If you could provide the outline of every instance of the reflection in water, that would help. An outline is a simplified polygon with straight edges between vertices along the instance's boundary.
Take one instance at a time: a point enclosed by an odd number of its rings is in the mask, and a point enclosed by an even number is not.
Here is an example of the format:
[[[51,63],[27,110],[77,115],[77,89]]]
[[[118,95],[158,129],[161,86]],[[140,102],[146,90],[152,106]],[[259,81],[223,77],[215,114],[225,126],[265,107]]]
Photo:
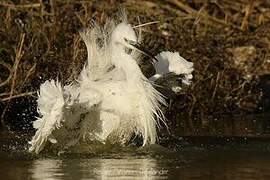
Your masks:
[[[53,180],[57,178],[57,177],[61,178],[64,175],[62,171],[61,173],[62,162],[63,164],[62,160],[48,159],[38,159],[33,161],[33,166],[30,170],[31,175],[32,173],[32,178],[35,179],[42,179]]]
[[[231,151],[205,150],[190,150],[192,151],[177,152],[173,153],[167,152],[159,152],[158,154],[144,153],[138,154],[134,152],[122,153],[120,152],[111,154],[86,157],[71,156],[59,157],[54,157],[34,159],[30,157],[26,158],[26,154],[21,153],[10,155],[10,152],[0,152],[0,179],[10,180],[31,179],[52,179],[56,180],[63,179],[148,179],[210,179],[237,179],[242,180],[265,179],[270,179],[270,151],[243,151],[235,150]]]
[[[154,179],[163,177],[165,178],[167,174],[167,170],[163,169],[157,167],[157,163],[155,159],[151,158],[146,158],[148,159],[100,159],[97,161],[99,165],[98,167],[94,169],[94,173],[99,177],[102,179],[105,179],[109,177],[128,178],[133,179],[136,177],[140,179],[149,179],[153,178]],[[86,165],[89,167],[94,167],[90,164]]]
[[[64,160],[44,159],[40,159],[34,160],[32,167],[30,170],[33,179],[92,179],[90,178],[99,179],[117,178],[130,179],[162,179],[167,177],[168,170],[157,167],[157,160],[152,158],[135,158],[129,157],[126,159],[88,159],[78,159]]]

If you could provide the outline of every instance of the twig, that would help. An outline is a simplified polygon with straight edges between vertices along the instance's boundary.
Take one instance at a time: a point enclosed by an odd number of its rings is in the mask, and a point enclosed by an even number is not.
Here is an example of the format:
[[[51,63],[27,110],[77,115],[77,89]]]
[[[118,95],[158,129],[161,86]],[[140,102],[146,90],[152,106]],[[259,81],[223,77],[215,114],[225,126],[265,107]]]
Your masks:
[[[38,8],[42,5],[40,3],[26,4],[22,5],[18,5],[6,3],[0,2],[0,6],[2,6],[13,9],[22,8]]]
[[[9,92],[4,92],[6,93],[2,93],[1,92],[0,97],[2,96],[6,96],[10,94]]]
[[[11,20],[10,22],[11,16],[11,8],[7,8],[7,9],[4,22],[5,22],[6,28],[9,29],[10,28]]]
[[[215,87],[211,98],[211,101],[213,101],[215,97],[218,85],[220,77],[220,72],[218,72],[217,75],[215,83]]]
[[[26,77],[24,79],[23,83],[21,83],[21,87],[20,90],[26,82],[29,77],[35,72],[36,66],[36,62],[27,72]]]
[[[199,12],[197,10],[193,9],[187,5],[186,5],[181,2],[177,0],[169,0],[171,1],[167,1],[173,4],[182,10],[183,10],[187,13],[191,15],[194,19],[198,18],[198,14],[202,17],[201,18],[212,21],[212,22],[220,25],[233,27],[233,28],[241,30],[238,26],[235,25],[224,21],[216,18],[207,14],[208,13],[201,13],[199,14]]]
[[[15,81],[16,79],[18,66],[23,54],[22,49],[24,42],[25,37],[25,33],[22,33],[20,39],[20,41],[16,50],[16,54],[15,61],[11,75],[11,76],[13,75],[12,83],[10,92],[9,93],[9,97],[1,99],[0,100],[0,101],[5,102],[3,101],[8,101],[8,103],[11,99],[24,96],[30,94],[28,93],[24,93],[19,95],[13,96],[12,96],[14,91],[15,85]],[[4,110],[1,115],[1,124],[3,128],[7,127],[5,126],[4,117],[8,107],[9,107],[9,104],[7,104]],[[4,64],[3,62],[2,65]],[[8,67],[7,65],[6,67]],[[9,78],[8,79],[9,81]]]
[[[184,4],[181,2],[177,0],[171,0],[171,4],[172,3],[178,7],[179,8],[183,10],[189,14],[194,14],[195,12],[195,10],[190,7],[189,6]]]
[[[192,105],[191,106],[188,114],[189,116],[188,120],[189,126],[191,129],[192,132],[194,129],[194,127],[193,122],[191,116],[192,118],[192,112],[193,114],[194,107],[197,101],[196,97],[191,93],[192,101]]]
[[[79,13],[75,12],[76,17],[77,17],[83,26],[84,27],[88,26],[87,25],[87,20],[89,17],[88,9],[86,4],[83,2],[81,2],[82,7],[84,8],[84,13],[85,11],[83,18]]]
[[[75,12],[75,16],[79,19],[80,23],[84,26],[82,27],[86,27],[86,23],[82,18],[77,12]]]
[[[50,42],[47,36],[44,32],[38,32],[34,34],[28,46],[28,50],[30,50],[32,46],[35,46],[34,42],[39,38],[41,37],[39,36],[43,36],[46,42],[47,47],[46,48],[46,49],[43,54],[47,54],[49,51],[51,47],[50,46]]]
[[[252,8],[253,10],[255,0],[250,0],[250,3],[247,5],[244,18],[243,19],[241,26],[241,30],[246,31],[248,30],[248,21],[250,14],[251,16]]]
[[[55,9],[53,0],[50,0],[51,13],[54,18],[55,18]]]
[[[234,93],[235,91],[242,90],[247,83],[247,81],[245,81],[242,83],[237,87],[231,90],[231,93]]]
[[[12,77],[12,73],[13,75],[11,67],[7,64],[3,62],[0,62],[0,66],[1,65],[8,69],[9,73],[9,75],[7,79],[3,82],[0,83],[0,87],[5,85],[9,82]]]
[[[13,99],[14,99],[26,96],[31,96],[37,92],[26,92],[28,93],[23,93],[11,96],[4,98],[1,99],[2,102],[9,101]]]
[[[162,8],[172,12],[176,14],[177,14],[178,17],[187,17],[188,15],[188,14],[178,10],[178,9],[171,8],[171,6],[167,5],[160,4],[159,6]]]
[[[43,19],[44,13],[44,6],[42,0],[39,0],[39,4],[41,8],[40,9],[41,16]]]
[[[9,106],[8,104],[7,107],[6,105],[1,115],[1,120],[0,118],[1,122],[1,126],[3,129],[7,129],[7,127],[4,120],[5,115],[7,110]]]
[[[19,95],[10,96],[6,98],[0,99],[0,101],[4,102],[7,101],[9,102],[12,98],[13,99],[18,98],[26,96],[31,96],[37,92],[26,92],[28,93],[17,94]],[[0,119],[2,128],[4,128],[5,130],[6,126],[4,119],[6,112],[10,104],[7,104],[4,109],[1,115]],[[0,95],[2,95],[6,94],[4,93],[2,94]],[[7,94],[8,96],[8,93]]]
[[[15,86],[15,84],[17,73],[18,66],[23,54],[22,49],[24,42],[25,37],[25,33],[22,33],[18,47],[16,50],[16,54],[14,66],[13,71],[13,76],[11,89],[9,98],[10,97],[11,98],[13,94]]]
[[[153,22],[149,22],[141,24],[136,25],[131,28],[137,28],[149,25],[160,23],[160,21],[151,21]]]

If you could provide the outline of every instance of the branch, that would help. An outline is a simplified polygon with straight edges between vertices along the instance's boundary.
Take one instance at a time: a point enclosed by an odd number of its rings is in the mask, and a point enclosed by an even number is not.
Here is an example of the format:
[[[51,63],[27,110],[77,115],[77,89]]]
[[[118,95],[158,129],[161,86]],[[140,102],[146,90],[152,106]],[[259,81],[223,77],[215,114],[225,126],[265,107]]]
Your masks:
[[[11,4],[2,2],[0,2],[0,6],[2,6],[13,9],[22,8],[37,8],[41,7],[41,4],[39,3],[28,4],[20,5]]]
[[[6,101],[10,101],[10,100],[22,97],[27,96],[31,96],[37,92],[26,92],[28,93],[23,93],[12,96],[11,96],[4,98],[0,99],[0,101],[5,102]]]
[[[189,14],[194,18],[198,18],[198,15],[204,19],[212,21],[214,23],[225,26],[229,26],[239,30],[242,30],[237,26],[236,25],[223,21],[225,20],[218,19],[214,17],[209,15],[206,13],[200,12],[194,9],[178,0],[169,0],[167,1],[171,3],[172,4],[173,4],[182,10]]]

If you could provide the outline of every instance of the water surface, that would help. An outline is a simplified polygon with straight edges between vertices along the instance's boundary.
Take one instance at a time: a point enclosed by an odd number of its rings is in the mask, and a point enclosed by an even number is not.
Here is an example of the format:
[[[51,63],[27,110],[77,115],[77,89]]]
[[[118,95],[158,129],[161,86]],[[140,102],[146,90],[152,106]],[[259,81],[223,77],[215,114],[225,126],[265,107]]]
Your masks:
[[[4,140],[1,141],[0,164],[0,169],[1,179],[52,179],[56,180],[65,179],[238,179],[242,180],[251,179],[270,179],[270,152],[267,145],[265,149],[255,143],[243,146],[239,145],[234,145],[233,147],[219,146],[201,146],[189,144],[179,145],[179,148],[167,148],[157,145],[144,148],[118,148],[100,152],[101,153],[77,154],[63,153],[59,155],[47,153],[37,156],[27,153],[26,149],[27,145],[18,143],[7,144]],[[253,147],[246,147],[249,145]]]

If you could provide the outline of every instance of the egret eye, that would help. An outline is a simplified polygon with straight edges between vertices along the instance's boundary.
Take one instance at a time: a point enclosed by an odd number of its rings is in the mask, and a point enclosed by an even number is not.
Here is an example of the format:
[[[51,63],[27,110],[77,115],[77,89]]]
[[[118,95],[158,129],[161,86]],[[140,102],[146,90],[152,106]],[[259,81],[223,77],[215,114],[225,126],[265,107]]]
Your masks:
[[[131,54],[132,51],[133,50],[129,48],[125,48],[125,53],[127,54]]]

